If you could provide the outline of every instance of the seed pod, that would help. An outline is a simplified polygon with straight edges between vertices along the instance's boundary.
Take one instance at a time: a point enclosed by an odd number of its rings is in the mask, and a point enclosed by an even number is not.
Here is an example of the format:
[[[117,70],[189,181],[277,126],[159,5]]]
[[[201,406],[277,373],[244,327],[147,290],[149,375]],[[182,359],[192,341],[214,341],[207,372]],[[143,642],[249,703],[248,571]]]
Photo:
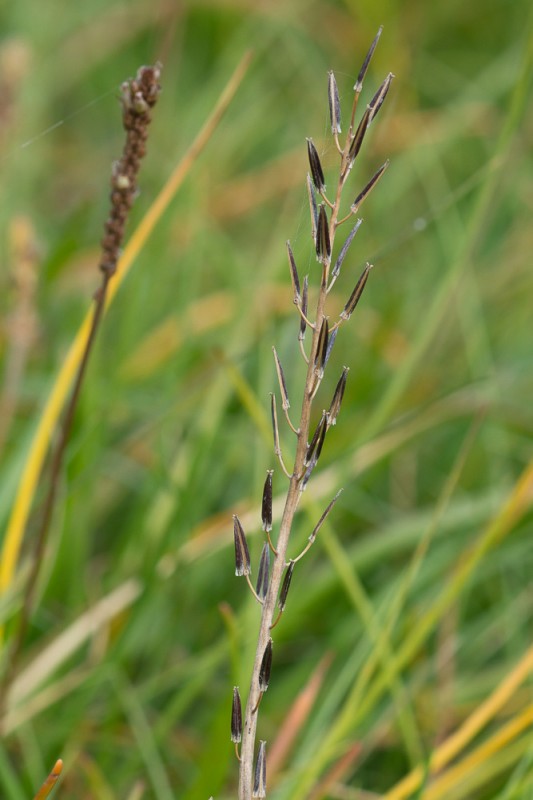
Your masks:
[[[271,415],[273,431],[274,449],[275,455],[280,455],[281,452],[279,436],[279,432],[277,416],[277,411],[275,394],[271,392]]]
[[[349,369],[348,367],[344,367],[340,378],[335,389],[329,411],[329,426],[336,425],[336,419],[340,410],[345,389],[346,386],[347,376]]]
[[[324,371],[327,365],[338,333],[339,328],[337,326],[328,337],[328,339],[322,370]]]
[[[305,276],[303,285],[302,304],[301,308],[303,317],[301,315],[300,324],[299,335],[298,337],[300,341],[304,340],[307,327],[306,320],[303,318],[307,315],[308,305],[308,276]]]
[[[256,593],[261,600],[264,600],[268,592],[270,559],[270,547],[268,543],[264,543],[259,565],[258,576],[256,588]]]
[[[351,212],[355,213],[382,176],[384,172],[388,167],[390,163],[388,159],[377,171],[368,183],[356,198],[351,206]]]
[[[316,374],[322,377],[325,364],[325,360],[328,346],[329,332],[329,326],[327,318],[324,316],[320,330],[315,357],[314,364]]]
[[[325,510],[321,516],[319,520],[308,539],[311,543],[315,541],[316,536],[320,528],[329,514],[339,497],[343,490],[341,488],[330,502]]]
[[[264,484],[262,500],[262,528],[265,532],[269,532],[272,528],[272,480],[273,470],[268,470],[266,479]]]
[[[234,525],[235,559],[236,566],[235,571],[236,576],[249,575],[251,571],[249,550],[247,544],[245,534],[237,515],[233,515]]]
[[[304,465],[307,466],[311,463],[316,451],[320,437],[321,437],[324,420],[327,412],[323,411],[322,416],[316,428],[311,441],[307,448],[306,455],[304,459]]]
[[[290,559],[284,578],[278,601],[278,606],[281,611],[283,611],[285,607],[286,601],[292,578],[294,567],[295,562]]]
[[[336,280],[340,272],[343,262],[351,244],[362,223],[362,219],[358,219],[355,225],[350,232],[345,241],[341,249],[337,258],[331,274],[332,281]]]
[[[262,693],[266,692],[269,684],[272,662],[272,639],[270,638],[267,644],[263,655],[259,673],[259,688]]]
[[[254,776],[254,781],[252,797],[261,799],[266,797],[266,741],[260,741],[260,746],[257,758]]]
[[[317,239],[316,238],[316,231],[317,227],[318,213],[315,190],[313,184],[312,180],[309,174],[307,174],[307,187],[310,210],[311,218],[311,231],[313,240]]]
[[[303,492],[318,461],[323,445],[328,427],[328,414],[324,411],[320,422],[316,430],[311,443],[308,448],[307,454],[304,463],[307,467],[300,485],[300,491]]]
[[[316,190],[320,193],[326,190],[323,170],[318,153],[312,139],[308,138],[307,141],[309,163],[312,177]]]
[[[347,302],[343,311],[341,312],[340,317],[345,320],[348,320],[355,309],[363,292],[367,282],[369,272],[372,268],[373,265],[367,263],[364,270]]]
[[[369,124],[371,119],[371,113],[370,106],[368,106],[365,111],[363,116],[360,121],[350,145],[349,152],[349,159],[351,165],[357,156],[360,150]]]
[[[294,297],[293,301],[295,305],[299,305],[301,299],[300,290],[300,285],[298,273],[295,261],[291,247],[289,241],[287,241],[287,250],[288,254],[291,277],[293,288]]]
[[[366,56],[360,71],[355,85],[354,86],[354,91],[360,92],[362,88],[363,82],[371,59],[380,37],[382,32],[383,26],[380,27],[372,43]]]
[[[238,687],[234,687],[233,694],[232,712],[231,721],[231,741],[238,744],[241,740],[242,732],[242,716],[241,701]]]
[[[324,204],[321,204],[319,210],[316,237],[316,252],[317,260],[323,264],[327,264],[331,255],[331,250],[329,230],[329,226],[326,209]]]
[[[341,132],[341,113],[339,95],[336,81],[334,73],[331,70],[328,74],[328,96],[332,134],[337,134]]]
[[[394,75],[390,72],[379,88],[369,105],[370,115],[369,124],[373,121],[380,109],[388,93]]]
[[[272,347],[274,355],[276,368],[282,401],[282,408],[287,411],[290,406],[290,404],[287,391],[285,378],[283,370],[275,347]]]

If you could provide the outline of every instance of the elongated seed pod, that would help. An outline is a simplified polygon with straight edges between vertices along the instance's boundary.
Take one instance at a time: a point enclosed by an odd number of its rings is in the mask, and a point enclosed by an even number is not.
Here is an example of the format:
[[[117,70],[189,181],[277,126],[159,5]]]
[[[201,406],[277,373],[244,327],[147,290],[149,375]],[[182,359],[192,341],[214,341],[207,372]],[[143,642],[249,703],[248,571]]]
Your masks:
[[[328,346],[329,334],[329,324],[327,318],[324,317],[321,325],[314,364],[316,373],[321,377],[323,374]]]
[[[355,309],[363,292],[366,285],[369,273],[372,268],[372,265],[367,263],[364,270],[359,279],[343,310],[340,315],[343,320],[348,320]]]
[[[265,648],[263,655],[259,673],[259,688],[261,692],[266,692],[269,685],[272,662],[272,639],[270,638]]]
[[[323,513],[320,518],[308,539],[311,543],[315,541],[318,532],[324,522],[334,506],[343,490],[344,489],[340,489],[335,496],[330,502]]]
[[[311,234],[314,242],[316,238],[316,234],[318,218],[318,211],[315,190],[311,177],[308,173],[306,183],[307,187],[311,219]]]
[[[335,389],[329,411],[329,426],[336,425],[336,419],[340,410],[346,385],[349,368],[345,366]]]
[[[290,406],[290,401],[289,401],[284,372],[275,347],[272,348],[274,356],[275,363],[280,390],[282,401],[282,408],[287,411]]]
[[[348,235],[342,247],[336,260],[331,274],[332,282],[338,277],[344,260],[348,252],[350,246],[362,223],[362,219],[358,219],[356,223]]]
[[[355,213],[382,176],[385,171],[388,167],[390,163],[388,159],[376,172],[364,188],[356,198],[351,206],[352,213]]]
[[[308,156],[312,179],[317,191],[320,193],[324,191],[326,187],[325,184],[324,175],[318,152],[311,138],[307,138]]]
[[[259,565],[257,582],[256,587],[256,593],[261,600],[264,600],[268,592],[270,559],[270,547],[267,541],[263,546],[262,552]]]
[[[260,746],[257,758],[254,776],[254,781],[252,797],[260,800],[266,797],[266,741],[260,741]]]
[[[262,528],[265,532],[269,532],[272,528],[272,480],[273,470],[268,470],[263,489],[262,504]]]
[[[304,317],[307,315],[308,307],[308,276],[305,276],[304,280],[303,289],[301,311],[302,309],[302,315],[300,321],[299,335],[298,337],[300,341],[304,340],[307,327],[306,321]]]
[[[335,328],[329,335],[322,369],[325,370],[331,354],[339,329]]]
[[[369,105],[370,115],[369,124],[373,121],[382,106],[390,87],[394,75],[390,72],[375,94]]]
[[[326,209],[324,204],[321,204],[319,210],[316,237],[316,253],[317,259],[320,263],[324,264],[328,263],[331,255],[331,248],[329,230],[329,226]]]
[[[299,304],[301,300],[300,285],[298,273],[293,253],[289,242],[288,240],[286,244],[287,248],[288,256],[294,297],[293,301],[295,305]]]
[[[362,88],[364,79],[371,59],[380,37],[383,29],[381,25],[369,49],[365,58],[357,79],[356,83],[354,86],[354,91],[360,92]]]
[[[365,111],[357,128],[353,139],[350,144],[349,153],[349,157],[350,165],[355,160],[361,148],[371,117],[371,111],[369,105]]]
[[[235,561],[236,566],[235,571],[236,576],[248,575],[251,572],[250,557],[245,535],[243,528],[236,514],[233,516],[234,524]]]
[[[330,115],[331,128],[332,134],[337,134],[341,132],[341,112],[339,95],[336,81],[334,73],[331,70],[328,74],[328,96]]]
[[[278,601],[278,606],[281,611],[283,611],[285,607],[287,597],[291,582],[294,569],[294,561],[290,560],[289,564],[286,570],[283,582]]]
[[[242,734],[242,714],[241,701],[239,691],[239,689],[236,685],[233,690],[233,697],[231,721],[231,741],[238,744],[241,740]]]

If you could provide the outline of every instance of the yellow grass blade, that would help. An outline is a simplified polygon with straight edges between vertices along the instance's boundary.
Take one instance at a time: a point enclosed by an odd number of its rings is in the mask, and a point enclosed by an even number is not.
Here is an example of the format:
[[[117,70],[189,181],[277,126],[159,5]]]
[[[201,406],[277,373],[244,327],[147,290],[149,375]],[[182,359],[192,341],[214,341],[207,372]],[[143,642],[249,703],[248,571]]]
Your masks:
[[[449,796],[449,792],[455,788],[463,786],[468,778],[485,765],[495,756],[511,743],[525,730],[531,731],[533,724],[533,703],[524,710],[518,714],[486,741],[440,777],[430,786],[424,794],[424,800],[444,800]]]
[[[496,689],[489,698],[476,709],[457,731],[453,734],[433,753],[429,768],[430,774],[439,771],[464,749],[479,731],[494,717],[516,690],[529,676],[533,671],[533,645],[511,672]],[[403,800],[413,794],[419,787],[424,779],[425,771],[422,767],[417,767],[405,778],[390,791],[383,795],[382,800]]]
[[[52,434],[67,396],[84,350],[91,324],[93,309],[91,308],[81,326],[62,365],[38,424],[23,471],[6,532],[0,560],[0,596],[10,588],[16,567],[26,525],[39,477]],[[109,286],[107,297],[106,308],[110,305],[134,261],[172,200],[195,161],[208,143],[228,106],[233,98],[245,74],[251,59],[251,53],[246,53],[223,90],[213,111],[134,232],[119,262],[117,272]]]

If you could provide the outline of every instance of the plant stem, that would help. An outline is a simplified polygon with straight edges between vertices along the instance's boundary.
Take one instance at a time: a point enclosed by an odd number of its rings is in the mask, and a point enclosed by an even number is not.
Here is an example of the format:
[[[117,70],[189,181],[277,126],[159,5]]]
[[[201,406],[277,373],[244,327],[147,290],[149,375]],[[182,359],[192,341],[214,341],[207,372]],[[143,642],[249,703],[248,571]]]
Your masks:
[[[252,795],[253,765],[258,714],[256,709],[260,694],[259,685],[259,672],[263,655],[269,639],[277,600],[285,567],[287,550],[294,519],[302,492],[300,486],[301,480],[305,472],[305,459],[308,443],[315,384],[314,365],[320,331],[325,314],[328,279],[331,262],[331,255],[322,266],[322,276],[317,303],[311,349],[308,362],[307,371],[297,435],[297,444],[293,468],[281,521],[279,535],[268,592],[263,604],[260,627],[248,698],[244,716],[239,781],[239,800],[250,800]],[[333,206],[329,224],[330,239],[332,252],[341,200],[342,180],[339,179],[335,202]],[[345,149],[342,156],[341,175],[345,161]]]
[[[329,410],[324,412],[310,442],[309,436],[313,402],[321,382],[337,329],[350,317],[364,288],[370,265],[366,267],[337,322],[330,327],[326,313],[326,302],[329,289],[328,285],[337,228],[354,215],[378,181],[389,163],[383,165],[359,194],[346,215],[339,219],[342,193],[369,126],[385,99],[392,77],[390,73],[364,113],[358,128],[354,133],[355,114],[364,77],[381,32],[381,27],[367,54],[356,83],[350,123],[343,148],[339,145],[340,109],[335,79],[331,72],[328,88],[332,131],[340,158],[339,174],[333,203],[328,199],[320,157],[312,139],[307,139],[310,172],[307,182],[311,214],[311,227],[318,260],[321,264],[321,276],[314,321],[307,317],[307,276],[304,281],[304,291],[301,297],[299,278],[290,243],[287,243],[294,295],[300,318],[299,344],[307,367],[299,424],[296,428],[288,421],[290,428],[298,436],[292,474],[286,470],[281,455],[277,422],[275,396],[271,396],[275,452],[285,473],[290,480],[277,541],[273,547],[274,561],[267,593],[262,606],[260,626],[249,692],[243,722],[239,777],[239,800],[251,800],[252,796],[262,798],[266,796],[265,765],[265,742],[261,742],[255,774],[254,769],[254,756],[259,703],[268,685],[262,685],[261,670],[268,648],[272,647],[271,634],[275,609],[286,565],[288,545],[293,523],[300,499],[318,459],[329,425],[335,423],[344,390],[347,368],[343,372]],[[347,238],[335,265],[332,283],[338,276],[343,259],[359,226],[360,220]],[[284,408],[286,393],[282,369],[274,348],[277,369]],[[308,357],[302,344],[307,326],[312,330],[311,350]],[[307,551],[314,540],[315,532],[335,502],[335,498],[323,515],[303,552]],[[275,620],[277,624],[285,603],[288,584],[279,602],[280,613]],[[289,584],[295,560],[291,559],[288,575]],[[317,195],[323,202],[317,207]],[[269,670],[270,675],[271,650],[269,649]]]

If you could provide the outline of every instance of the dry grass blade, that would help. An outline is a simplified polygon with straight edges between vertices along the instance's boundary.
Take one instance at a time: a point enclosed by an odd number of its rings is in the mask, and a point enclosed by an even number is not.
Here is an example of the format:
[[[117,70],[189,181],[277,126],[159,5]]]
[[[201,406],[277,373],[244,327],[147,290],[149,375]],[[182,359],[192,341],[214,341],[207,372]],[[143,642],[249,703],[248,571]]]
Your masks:
[[[49,796],[61,775],[63,767],[63,761],[58,758],[52,770],[41,787],[35,795],[34,800],[46,800]]]

